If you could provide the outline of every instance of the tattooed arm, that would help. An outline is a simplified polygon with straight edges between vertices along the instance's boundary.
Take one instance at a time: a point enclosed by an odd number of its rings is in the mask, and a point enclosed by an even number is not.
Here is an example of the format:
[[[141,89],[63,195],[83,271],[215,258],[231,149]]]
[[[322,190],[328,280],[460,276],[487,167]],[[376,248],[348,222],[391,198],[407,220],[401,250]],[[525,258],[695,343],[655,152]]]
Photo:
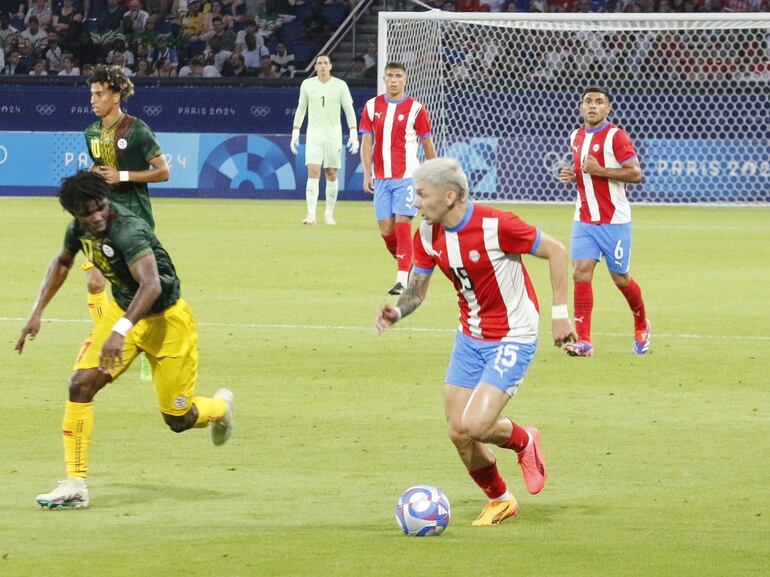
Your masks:
[[[431,275],[413,271],[410,276],[408,285],[404,292],[399,298],[395,306],[388,304],[383,305],[378,312],[375,322],[375,328],[380,335],[388,328],[417,309],[425,298],[430,281]]]

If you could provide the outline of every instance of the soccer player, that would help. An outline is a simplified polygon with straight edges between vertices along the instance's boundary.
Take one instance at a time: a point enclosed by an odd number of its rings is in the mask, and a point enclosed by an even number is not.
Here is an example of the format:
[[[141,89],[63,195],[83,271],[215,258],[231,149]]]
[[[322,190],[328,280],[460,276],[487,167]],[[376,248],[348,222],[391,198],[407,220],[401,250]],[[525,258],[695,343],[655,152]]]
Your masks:
[[[98,391],[121,375],[142,350],[149,358],[162,417],[172,431],[181,432],[194,427],[209,427],[214,445],[224,444],[233,431],[233,393],[225,388],[219,389],[212,399],[195,395],[198,353],[196,321],[188,305],[180,296],[180,282],[170,257],[147,223],[122,205],[109,200],[110,184],[100,173],[83,171],[64,180],[58,201],[74,218],[67,227],[63,249],[53,260],[47,272],[37,300],[15,348],[21,355],[27,338],[34,338],[40,330],[42,313],[67,278],[77,252],[81,250],[111,283],[113,298],[106,306],[102,317],[81,347],[70,382],[62,426],[67,478],[49,493],[38,495],[37,502],[44,508],[83,508],[90,504],[87,486],[88,453],[94,422],[94,398]]]
[[[568,259],[564,246],[540,230],[522,221],[514,214],[469,202],[467,178],[457,161],[444,157],[424,162],[415,172],[416,206],[422,213],[423,221],[414,237],[414,268],[407,287],[394,306],[382,306],[374,323],[379,334],[416,310],[425,299],[432,272],[437,265],[455,286],[460,312],[460,322],[445,381],[444,396],[449,435],[470,475],[490,500],[472,525],[479,526],[496,525],[519,512],[519,505],[497,470],[495,456],[486,444],[516,451],[528,492],[538,494],[546,484],[547,472],[540,446],[540,434],[536,427],[523,427],[500,414],[522,382],[536,349],[539,319],[537,297],[522,260],[522,255],[530,254],[548,260],[553,297],[552,326],[554,344],[558,347],[575,338],[567,309],[568,287]]]
[[[570,138],[573,167],[561,169],[560,178],[563,183],[576,182],[578,191],[571,243],[571,257],[574,269],[574,311],[578,340],[565,346],[564,350],[569,356],[590,357],[595,352],[590,338],[593,303],[592,279],[596,265],[603,256],[612,279],[627,301],[634,317],[634,332],[633,353],[639,355],[647,353],[650,346],[651,323],[647,317],[640,287],[630,275],[631,247],[631,212],[626,191],[626,183],[639,183],[642,178],[642,172],[633,143],[626,132],[608,121],[611,105],[609,93],[604,88],[590,87],[584,91],[579,107],[585,125],[572,132]]]
[[[375,214],[381,234],[388,250],[397,261],[397,280],[389,294],[400,296],[407,284],[412,261],[411,221],[417,211],[414,205],[415,190],[412,175],[419,164],[417,152],[421,141],[426,159],[436,158],[436,153],[431,137],[431,126],[428,111],[422,104],[405,94],[406,70],[403,64],[391,61],[385,68],[386,93],[369,100],[366,104],[362,113],[360,130],[362,134],[361,154],[364,176],[364,192],[374,195]]]
[[[356,120],[352,97],[346,83],[341,79],[331,76],[332,65],[329,55],[322,54],[317,57],[315,63],[316,77],[304,80],[301,85],[299,100],[294,119],[290,147],[293,153],[297,154],[301,127],[307,110],[308,115],[305,160],[308,171],[308,179],[306,185],[307,215],[303,223],[309,225],[316,225],[316,211],[322,165],[325,171],[326,183],[325,192],[326,198],[324,222],[329,225],[335,225],[334,210],[338,195],[338,186],[337,173],[341,163],[341,133],[340,108],[344,111],[349,131],[346,147],[349,152],[356,154],[359,148]]]
[[[155,226],[149,196],[147,183],[168,181],[170,170],[164,155],[151,130],[144,122],[123,112],[122,105],[134,92],[133,84],[120,67],[99,65],[89,79],[92,109],[99,119],[87,127],[84,133],[88,150],[93,162],[92,169],[102,175],[112,187],[110,196],[113,203],[120,204],[129,209],[146,222],[153,231]],[[89,259],[82,264],[87,275],[88,309],[93,322],[97,324],[108,304],[105,278]],[[149,380],[149,368],[143,356],[141,362],[143,380]]]

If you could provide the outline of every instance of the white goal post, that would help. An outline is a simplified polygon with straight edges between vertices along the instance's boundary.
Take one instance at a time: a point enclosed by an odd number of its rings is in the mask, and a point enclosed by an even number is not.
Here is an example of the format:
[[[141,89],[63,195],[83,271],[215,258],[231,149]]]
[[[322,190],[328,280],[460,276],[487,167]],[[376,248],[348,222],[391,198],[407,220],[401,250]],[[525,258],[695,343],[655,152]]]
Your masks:
[[[574,186],[558,182],[558,169],[569,162],[569,134],[582,123],[577,107],[583,90],[591,85],[606,88],[613,98],[610,120],[625,129],[635,142],[644,174],[643,183],[629,186],[629,194],[635,202],[693,203],[770,203],[770,14],[578,14],[454,13],[435,10],[427,12],[379,12],[379,75],[388,61],[400,61],[407,67],[407,92],[428,107],[433,125],[433,138],[439,154],[459,158],[470,178],[472,196],[479,200],[530,202],[574,201]],[[379,92],[385,91],[380,79]]]

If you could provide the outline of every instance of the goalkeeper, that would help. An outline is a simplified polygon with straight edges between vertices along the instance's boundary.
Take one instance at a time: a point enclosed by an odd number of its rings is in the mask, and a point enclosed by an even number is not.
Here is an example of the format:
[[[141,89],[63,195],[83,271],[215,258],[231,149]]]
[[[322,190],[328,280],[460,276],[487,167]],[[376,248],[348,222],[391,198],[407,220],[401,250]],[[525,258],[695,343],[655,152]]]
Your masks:
[[[325,224],[336,225],[333,214],[338,194],[337,172],[341,164],[341,132],[340,109],[344,110],[349,131],[349,136],[346,146],[349,152],[354,155],[358,153],[359,145],[353,101],[347,84],[342,80],[331,76],[332,64],[328,55],[319,55],[315,62],[316,77],[304,80],[301,85],[299,100],[294,119],[290,146],[293,153],[297,155],[301,127],[307,110],[308,118],[306,140],[305,161],[308,171],[306,189],[307,215],[303,223],[309,225],[316,225],[316,211],[322,165],[326,178],[326,202],[324,218]]]

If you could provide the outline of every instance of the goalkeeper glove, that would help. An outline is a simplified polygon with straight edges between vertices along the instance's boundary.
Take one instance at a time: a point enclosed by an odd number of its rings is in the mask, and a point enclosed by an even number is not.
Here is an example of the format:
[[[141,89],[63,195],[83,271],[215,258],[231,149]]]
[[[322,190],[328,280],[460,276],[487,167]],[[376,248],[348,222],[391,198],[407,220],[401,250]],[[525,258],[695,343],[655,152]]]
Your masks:
[[[298,146],[300,135],[300,129],[295,127],[292,131],[290,146],[292,153],[296,155],[298,152]]]
[[[352,154],[357,154],[359,149],[359,142],[357,133],[355,128],[350,129],[349,138],[346,145],[347,150]]]

